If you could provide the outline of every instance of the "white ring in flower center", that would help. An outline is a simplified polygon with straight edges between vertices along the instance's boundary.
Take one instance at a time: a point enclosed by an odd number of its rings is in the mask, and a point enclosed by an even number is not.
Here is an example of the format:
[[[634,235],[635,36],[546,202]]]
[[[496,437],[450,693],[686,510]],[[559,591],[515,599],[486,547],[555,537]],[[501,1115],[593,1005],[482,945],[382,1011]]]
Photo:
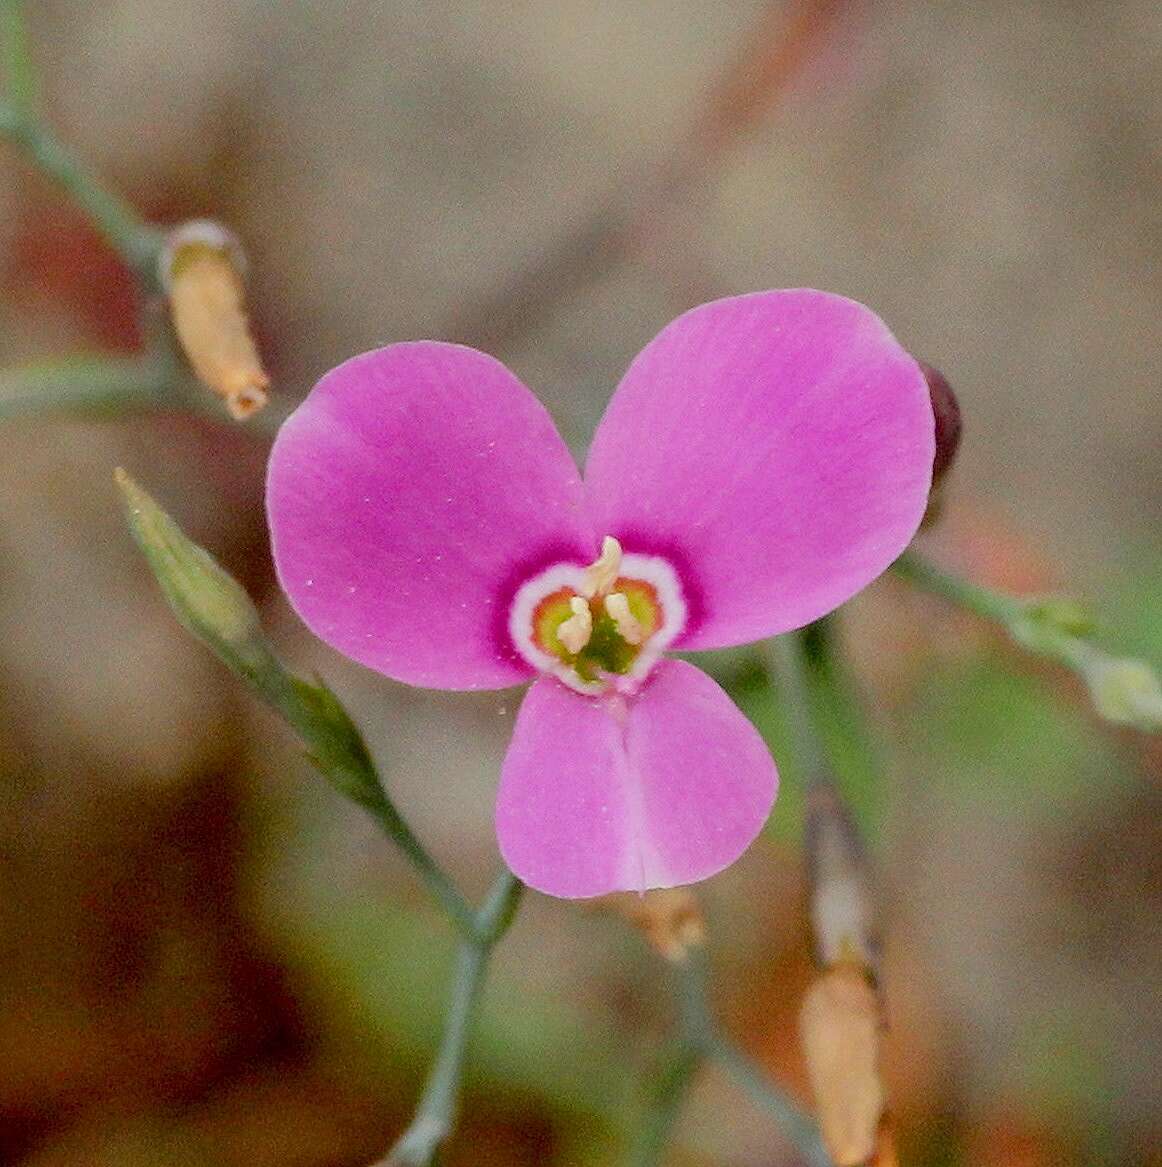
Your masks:
[[[586,567],[569,563],[553,564],[528,580],[515,593],[510,611],[508,625],[511,638],[521,655],[539,671],[553,674],[576,691],[587,694],[601,693],[611,688],[630,692],[639,685],[663,651],[678,637],[686,623],[687,609],[678,576],[668,561],[658,556],[623,553],[616,576],[627,581],[641,581],[651,586],[657,596],[660,625],[644,640],[628,672],[618,675],[607,674],[604,679],[593,682],[584,680],[571,665],[543,649],[534,639],[533,617],[542,600],[566,588],[579,596],[586,596],[591,581]]]

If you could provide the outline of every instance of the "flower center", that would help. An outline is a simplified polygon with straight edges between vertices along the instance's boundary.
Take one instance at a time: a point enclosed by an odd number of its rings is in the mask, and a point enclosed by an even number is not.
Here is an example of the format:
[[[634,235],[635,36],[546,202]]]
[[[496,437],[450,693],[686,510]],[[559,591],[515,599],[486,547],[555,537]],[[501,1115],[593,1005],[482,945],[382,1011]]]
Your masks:
[[[587,567],[564,563],[551,566],[523,584],[514,597],[509,624],[513,641],[527,660],[542,671],[551,672],[580,692],[593,693],[612,688],[631,689],[640,683],[663,649],[672,642],[684,626],[686,610],[676,574],[666,561],[658,557],[624,553],[617,539],[606,535],[599,558]]]

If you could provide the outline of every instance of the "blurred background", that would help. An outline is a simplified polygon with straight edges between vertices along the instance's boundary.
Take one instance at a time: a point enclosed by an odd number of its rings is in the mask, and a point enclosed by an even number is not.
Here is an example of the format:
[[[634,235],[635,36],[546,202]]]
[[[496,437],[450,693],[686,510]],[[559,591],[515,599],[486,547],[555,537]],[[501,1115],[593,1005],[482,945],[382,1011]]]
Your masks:
[[[669,318],[712,296],[774,286],[816,285],[868,302],[914,353],[943,369],[959,392],[967,433],[941,525],[921,542],[933,557],[982,581],[1024,592],[1062,586],[1095,599],[1106,644],[1162,662],[1162,330],[1162,8],[1153,0],[908,3],[903,0],[603,0],[599,2],[124,0],[94,6],[42,0],[27,5],[50,121],[97,171],[156,222],[210,214],[234,226],[250,252],[253,313],[283,410],[339,359],[393,340],[432,336],[488,347],[536,389],[579,450],[629,359]],[[283,655],[329,680],[365,729],[397,801],[466,888],[481,892],[498,863],[491,823],[493,789],[519,694],[445,695],[410,690],[352,666],[309,638],[273,585],[262,506],[263,431],[174,413],[91,421],[45,415],[0,423],[0,1163],[28,1166],[364,1167],[406,1124],[440,1028],[451,936],[376,827],[309,771],[288,732],[175,624],[124,529],[110,473],[123,464],[250,588]],[[981,623],[885,579],[842,612],[843,641],[874,749],[842,774],[876,851],[887,928],[888,1082],[905,1164],[925,1165],[1162,1164],[1162,745],[1099,725],[1075,680],[1020,656]],[[494,961],[452,1165],[613,1163],[672,1015],[665,970],[621,920],[532,895]],[[791,759],[769,833],[706,889],[718,1011],[733,1035],[782,1082],[807,1097],[793,1019],[811,971],[800,860],[802,787]],[[80,215],[7,146],[0,157],[0,344],[5,364],[82,349],[130,352],[139,341],[130,279]],[[728,1081],[708,1071],[679,1124],[674,1164],[792,1164],[792,1149]],[[747,658],[725,657],[716,672],[777,746],[783,732],[778,701]]]

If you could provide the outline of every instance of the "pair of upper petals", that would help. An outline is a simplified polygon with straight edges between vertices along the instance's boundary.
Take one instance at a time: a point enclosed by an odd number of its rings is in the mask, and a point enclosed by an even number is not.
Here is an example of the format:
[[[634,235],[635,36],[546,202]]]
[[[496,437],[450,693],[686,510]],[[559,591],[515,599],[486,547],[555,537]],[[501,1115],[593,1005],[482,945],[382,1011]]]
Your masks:
[[[276,569],[292,604],[313,632],[351,658],[406,683],[448,689],[500,688],[522,682],[534,672],[510,643],[507,607],[519,585],[551,562],[591,563],[605,535],[614,535],[628,551],[663,555],[679,575],[690,614],[674,649],[704,649],[743,643],[801,626],[836,607],[880,573],[909,542],[924,512],[933,461],[933,418],[924,376],[876,315],[850,299],[805,289],[756,293],[703,304],[669,324],[633,361],[597,427],[583,478],[543,406],[502,364],[472,349],[433,341],[398,344],[351,359],[325,376],[280,432],[269,463],[268,502]]]

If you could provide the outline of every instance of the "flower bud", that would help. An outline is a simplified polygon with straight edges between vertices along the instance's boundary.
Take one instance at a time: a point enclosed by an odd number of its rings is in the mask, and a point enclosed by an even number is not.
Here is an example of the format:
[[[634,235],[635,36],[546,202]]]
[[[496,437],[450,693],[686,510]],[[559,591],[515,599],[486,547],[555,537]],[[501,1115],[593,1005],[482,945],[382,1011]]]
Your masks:
[[[643,893],[617,893],[602,897],[596,905],[621,915],[642,933],[647,942],[664,958],[672,962],[684,961],[691,950],[705,944],[705,925],[699,902],[694,893],[686,887],[647,891]]]
[[[885,1099],[879,1071],[880,1039],[882,1027],[878,996],[864,972],[857,964],[844,962],[827,969],[809,989],[800,1011],[799,1024],[803,1049],[817,1109],[822,1137],[837,1167],[852,1167],[869,1162],[876,1152]]]
[[[933,469],[933,487],[939,486],[954,462],[962,436],[962,420],[958,400],[947,379],[940,371],[922,361],[918,363],[927,383],[935,419],[935,453]]]
[[[198,378],[223,400],[231,416],[241,421],[266,405],[269,379],[261,364],[244,309],[243,256],[237,240],[221,226],[210,221],[198,220],[184,224],[169,235],[159,262],[161,281],[168,294],[173,324],[183,350]]]
[[[928,386],[935,422],[935,450],[931,491],[927,508],[922,523],[923,527],[931,526],[940,516],[942,510],[944,481],[955,459],[960,443],[962,430],[961,415],[957,399],[948,381],[940,371],[922,362],[918,362]]]
[[[1132,726],[1147,732],[1162,730],[1162,685],[1156,672],[1150,665],[1135,659],[1109,657],[1103,654],[1097,654],[1081,666],[1097,711],[1102,717],[1117,724]]]
[[[122,469],[118,468],[114,478],[121,492],[131,532],[148,561],[166,597],[182,625],[242,672],[256,673],[267,667],[271,658],[260,630],[258,612],[243,588],[205,550],[190,541],[155,501]]]
[[[1093,615],[1085,604],[1069,596],[1045,596],[1024,600],[1023,605],[1026,618],[1071,636],[1080,637],[1089,635],[1094,629]]]

